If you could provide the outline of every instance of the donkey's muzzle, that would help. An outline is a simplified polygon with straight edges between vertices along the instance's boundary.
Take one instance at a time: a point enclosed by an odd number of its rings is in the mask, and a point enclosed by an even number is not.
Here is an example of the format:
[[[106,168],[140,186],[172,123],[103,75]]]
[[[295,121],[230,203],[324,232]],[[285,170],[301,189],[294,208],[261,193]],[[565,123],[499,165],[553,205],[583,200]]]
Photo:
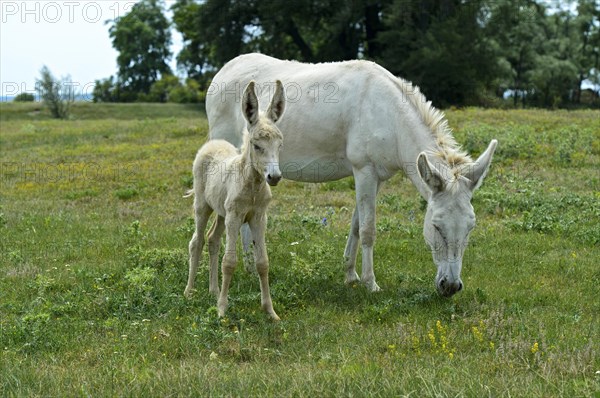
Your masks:
[[[459,279],[451,283],[445,276],[437,283],[437,289],[440,295],[445,297],[449,297],[462,290],[463,286],[462,281]]]

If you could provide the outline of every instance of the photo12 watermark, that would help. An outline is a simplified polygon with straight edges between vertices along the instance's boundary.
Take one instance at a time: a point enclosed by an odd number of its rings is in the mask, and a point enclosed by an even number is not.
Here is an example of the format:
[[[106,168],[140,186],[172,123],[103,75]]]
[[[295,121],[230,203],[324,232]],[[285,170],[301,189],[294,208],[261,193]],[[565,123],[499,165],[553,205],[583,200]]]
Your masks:
[[[283,83],[286,98],[286,102],[293,103],[299,102],[306,95],[310,102],[319,103],[337,103],[340,101],[339,92],[339,85],[335,82],[321,82],[315,81],[308,85],[302,85],[293,81],[288,81]],[[211,82],[206,91],[206,96],[216,96],[222,102],[233,101],[237,103],[241,102],[243,88],[239,81],[230,83],[224,82],[219,83],[215,82]],[[255,84],[258,97],[266,96],[271,99],[275,91],[276,81],[267,81]]]
[[[88,183],[110,181],[122,183],[129,183],[135,181],[137,178],[136,170],[138,170],[138,165],[134,163],[119,163],[107,166],[94,162],[0,162],[0,187],[3,189],[9,189],[21,184],[45,185],[58,184],[67,184],[74,185]]]
[[[0,4],[0,19],[3,24],[12,22],[16,22],[24,24],[33,23],[74,23],[82,21],[88,23],[102,23],[107,20],[113,20],[127,14],[137,2],[135,1],[2,1]]]
[[[57,91],[65,100],[74,101],[93,102],[94,98],[94,90],[96,86],[96,82],[61,81],[55,83],[53,87],[58,89]],[[11,82],[7,81],[0,84],[0,102],[5,102],[13,100],[17,96],[24,93],[31,94],[35,102],[41,102],[45,91],[39,81],[32,86],[26,82]]]

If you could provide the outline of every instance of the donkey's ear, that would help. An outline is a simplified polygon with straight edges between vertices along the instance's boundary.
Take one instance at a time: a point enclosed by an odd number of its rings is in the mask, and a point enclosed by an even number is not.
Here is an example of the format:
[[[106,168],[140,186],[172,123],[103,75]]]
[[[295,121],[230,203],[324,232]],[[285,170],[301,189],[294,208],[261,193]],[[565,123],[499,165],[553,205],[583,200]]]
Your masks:
[[[277,79],[276,84],[275,92],[270,105],[267,111],[267,115],[273,122],[277,122],[283,114],[285,109],[285,94],[282,82]]]
[[[242,99],[242,112],[244,116],[250,125],[254,125],[258,121],[259,105],[255,90],[255,82],[251,81],[247,86],[244,92]]]
[[[493,155],[497,145],[498,141],[494,138],[490,143],[488,147],[480,156],[473,165],[469,169],[465,175],[471,182],[471,186],[472,190],[478,189],[481,185],[489,169]]]
[[[417,161],[417,165],[419,173],[421,178],[431,190],[434,194],[445,189],[446,184],[444,178],[439,172],[429,161],[425,152],[421,152],[418,157]]]

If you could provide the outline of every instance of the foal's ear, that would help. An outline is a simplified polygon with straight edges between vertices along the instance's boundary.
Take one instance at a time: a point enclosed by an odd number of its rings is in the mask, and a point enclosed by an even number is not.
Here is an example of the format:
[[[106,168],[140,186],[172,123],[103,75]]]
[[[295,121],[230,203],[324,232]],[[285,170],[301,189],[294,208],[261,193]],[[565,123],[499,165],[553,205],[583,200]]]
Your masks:
[[[440,173],[429,161],[425,152],[421,152],[418,157],[417,162],[417,167],[421,178],[431,190],[434,194],[445,189],[446,184],[444,178]]]
[[[277,122],[283,114],[285,109],[285,94],[282,82],[277,79],[276,84],[275,92],[270,105],[267,111],[267,115],[273,122]]]
[[[469,169],[465,175],[471,182],[471,189],[474,190],[478,189],[481,185],[489,169],[493,155],[497,145],[498,141],[494,139],[490,143],[488,147],[480,156],[476,161],[473,166],[469,168]]]
[[[259,107],[258,100],[255,90],[255,82],[251,81],[247,86],[244,92],[242,99],[242,112],[244,116],[250,125],[254,125],[258,120]]]

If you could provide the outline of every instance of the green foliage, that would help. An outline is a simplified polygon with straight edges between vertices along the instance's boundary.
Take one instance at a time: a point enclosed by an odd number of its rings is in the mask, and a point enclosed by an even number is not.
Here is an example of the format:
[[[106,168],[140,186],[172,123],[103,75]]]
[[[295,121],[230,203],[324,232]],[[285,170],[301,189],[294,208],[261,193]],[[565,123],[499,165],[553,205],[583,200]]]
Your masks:
[[[133,198],[139,195],[139,190],[135,187],[127,187],[125,188],[119,189],[115,191],[115,196],[120,199],[123,200],[128,200]]]
[[[200,84],[196,81],[192,79],[187,79],[185,85],[180,84],[169,91],[168,97],[170,102],[179,103],[198,103],[205,100],[203,91],[201,91]]]
[[[169,98],[169,93],[173,90],[181,85],[180,81],[176,76],[170,75],[163,75],[161,79],[153,83],[147,96],[143,95],[138,95],[138,100],[145,102],[168,102]]]
[[[171,43],[170,24],[164,14],[164,2],[160,0],[143,0],[134,4],[129,13],[114,20],[109,30],[110,37],[114,48],[120,53],[117,59],[118,69],[118,84],[120,92],[119,101],[134,101],[140,93],[148,94],[153,83],[159,80],[162,75],[171,74],[167,61],[172,56],[169,47]]]
[[[599,84],[600,13],[597,0],[580,0],[576,7],[560,8],[560,4],[540,1],[504,0],[454,0],[434,1],[414,0],[354,1],[350,3],[337,0],[317,1],[301,0],[292,2],[280,0],[266,2],[177,0],[172,7],[174,26],[184,37],[184,46],[177,58],[180,67],[204,88],[217,69],[239,54],[256,51],[285,59],[318,62],[365,58],[377,61],[394,73],[420,85],[426,95],[438,106],[477,104],[487,106],[500,106],[506,92],[512,93],[513,106],[540,106],[550,108],[579,104],[582,98],[581,87],[584,79]],[[586,101],[599,106],[597,88],[596,96]]]
[[[16,102],[32,102],[35,100],[35,96],[33,94],[24,92],[25,93],[20,93],[20,94],[14,97],[13,101]]]
[[[486,181],[473,197],[478,224],[472,234],[463,265],[464,290],[450,299],[439,297],[433,285],[435,269],[421,234],[424,213],[418,193],[403,175],[394,176],[381,187],[378,199],[378,236],[374,255],[377,278],[384,290],[372,295],[360,284],[345,286],[343,253],[355,198],[350,179],[318,185],[284,181],[273,190],[267,233],[272,297],[282,322],[272,323],[261,310],[258,278],[244,271],[240,260],[231,284],[228,317],[218,319],[215,298],[208,293],[207,252],[203,253],[197,277],[197,291],[190,300],[183,297],[188,269],[188,243],[192,233],[192,201],[181,197],[188,187],[195,150],[206,141],[208,127],[199,107],[170,104],[137,104],[77,103],[72,106],[73,123],[34,113],[36,104],[1,103],[2,199],[0,209],[0,396],[240,396],[402,396],[414,390],[414,396],[593,396],[600,386],[596,372],[600,365],[597,336],[600,332],[597,259],[600,255],[599,177],[600,145],[595,111],[484,110],[471,108],[447,111],[457,139],[477,156],[493,136],[499,140],[498,152]],[[137,197],[122,201],[114,192],[136,186]],[[46,170],[57,170],[63,163],[71,166],[62,177],[46,178]],[[83,174],[81,164],[92,165],[99,173]],[[14,164],[29,166],[22,173]]]
[[[166,62],[170,57],[170,23],[164,14],[165,3],[160,0],[145,0],[135,4],[130,13],[114,20],[109,32],[118,53],[119,76],[97,81],[93,96],[95,102],[136,101],[188,103],[202,101],[201,92],[207,90],[211,77],[229,60],[242,53],[259,52],[285,59],[294,59],[307,62],[322,62],[364,58],[376,61],[391,71],[419,85],[428,98],[439,107],[477,105],[490,107],[507,106],[530,106],[551,108],[581,106],[600,106],[600,69],[598,51],[600,44],[600,13],[597,0],[580,0],[575,7],[563,7],[553,2],[512,0],[452,0],[436,1],[414,0],[353,1],[329,0],[316,2],[312,0],[253,2],[239,0],[221,1],[176,0],[172,6],[173,24],[183,37],[183,47],[177,57],[178,67],[188,79],[185,85],[173,76]],[[593,88],[583,92],[583,82],[594,84]],[[503,99],[507,94],[512,97],[510,101]]]
[[[457,1],[448,1],[444,7],[434,2],[410,1],[401,0],[393,2],[387,9],[387,16],[384,20],[386,29],[379,37],[383,50],[378,60],[394,74],[401,75],[418,84],[431,100],[439,106],[447,106],[451,104],[479,104],[483,102],[497,75],[497,49],[488,37],[483,34],[481,22],[484,17],[484,1],[471,1],[462,5]]]
[[[98,80],[96,80],[92,95],[93,102],[118,102],[120,99],[120,89],[119,85],[115,82],[113,76],[110,76],[109,78]]]
[[[69,77],[66,77],[59,81],[52,74],[48,68],[45,66],[40,70],[41,77],[36,82],[36,87],[42,100],[44,105],[50,112],[54,118],[65,119],[69,118],[71,105],[74,101],[74,90]]]
[[[195,81],[191,79],[187,80],[184,86],[177,77],[172,75],[164,75],[161,79],[154,83],[151,88],[149,94],[145,95],[143,94],[138,95],[137,101],[150,102],[160,102],[189,103],[195,103],[199,102],[201,98],[199,84]]]

